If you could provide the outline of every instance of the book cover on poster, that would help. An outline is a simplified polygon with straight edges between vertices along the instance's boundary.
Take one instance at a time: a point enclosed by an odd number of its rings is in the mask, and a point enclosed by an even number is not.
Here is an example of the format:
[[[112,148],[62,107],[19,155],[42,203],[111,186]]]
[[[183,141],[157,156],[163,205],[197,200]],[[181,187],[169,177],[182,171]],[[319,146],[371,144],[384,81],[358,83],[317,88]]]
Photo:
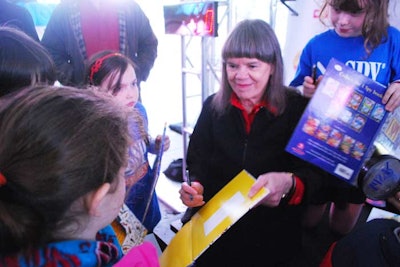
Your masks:
[[[375,141],[375,144],[378,150],[382,154],[388,154],[400,159],[400,106],[395,111],[388,114],[386,119]]]
[[[370,79],[336,59],[332,59],[329,63],[325,73],[298,124],[286,148],[288,152],[313,164],[333,175],[357,187],[357,177],[364,163],[371,155],[375,140],[387,116],[382,100],[386,87],[379,83]]]
[[[252,199],[247,196],[250,189],[256,180],[253,176],[243,169],[238,175],[234,178],[224,187],[209,201],[177,232],[163,252],[159,259],[161,267],[185,267],[189,266],[228,229],[268,194],[268,189],[262,188]]]

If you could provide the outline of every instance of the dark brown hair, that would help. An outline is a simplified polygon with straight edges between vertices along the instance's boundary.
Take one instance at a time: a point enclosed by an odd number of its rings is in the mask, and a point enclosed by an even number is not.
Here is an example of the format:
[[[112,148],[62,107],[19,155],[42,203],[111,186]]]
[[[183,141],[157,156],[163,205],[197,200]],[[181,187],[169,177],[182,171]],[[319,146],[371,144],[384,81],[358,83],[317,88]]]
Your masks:
[[[59,231],[72,223],[77,215],[87,212],[83,209],[71,212],[70,207],[78,199],[107,182],[112,184],[115,191],[121,168],[125,166],[129,141],[127,123],[127,114],[110,99],[98,95],[92,91],[72,88],[56,87],[33,87],[5,97],[1,100],[0,111],[0,171],[6,179],[6,184],[0,186],[0,256],[23,251],[43,245],[53,240]]]
[[[86,85],[98,87],[110,76],[109,82],[106,86],[108,92],[109,91],[115,96],[121,89],[121,83],[122,77],[130,64],[133,67],[136,73],[138,68],[136,64],[128,57],[115,51],[109,50],[104,50],[95,54],[88,60],[85,71],[87,79]],[[147,145],[150,141],[146,128],[144,118],[139,113],[137,109],[133,109],[130,122],[131,128],[135,128],[135,137],[144,140]],[[116,78],[117,82],[113,82]]]
[[[116,94],[120,91],[121,87],[121,80],[123,75],[127,69],[130,64],[133,67],[136,73],[138,72],[138,66],[129,58],[117,52],[109,50],[105,50],[97,53],[91,57],[88,61],[86,69],[87,84],[98,86],[106,79],[110,77],[110,84],[107,85],[108,90],[113,92],[111,94]],[[111,82],[115,80],[114,86]]]

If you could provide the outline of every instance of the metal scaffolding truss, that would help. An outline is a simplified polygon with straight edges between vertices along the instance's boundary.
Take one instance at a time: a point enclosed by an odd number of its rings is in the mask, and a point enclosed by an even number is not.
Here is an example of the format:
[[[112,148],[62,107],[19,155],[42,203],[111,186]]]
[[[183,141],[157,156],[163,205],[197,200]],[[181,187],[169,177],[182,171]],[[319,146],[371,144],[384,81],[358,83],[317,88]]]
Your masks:
[[[216,56],[216,50],[218,53],[222,50],[218,48],[219,42],[218,43],[219,37],[210,37],[188,36],[181,35],[181,54],[182,76],[182,125],[181,132],[183,139],[183,178],[186,174],[186,160],[188,141],[189,137],[192,132],[192,128],[188,126],[187,111],[187,99],[193,95],[188,95],[188,75],[195,75],[200,83],[200,89],[197,95],[201,94],[201,103],[218,88],[220,81],[220,66],[219,61]],[[230,16],[230,0],[224,1],[212,1],[214,2],[218,2],[218,36],[224,37],[228,33],[232,23]],[[197,49],[193,51],[188,51],[192,48]],[[199,1],[202,2],[211,2],[209,1]]]

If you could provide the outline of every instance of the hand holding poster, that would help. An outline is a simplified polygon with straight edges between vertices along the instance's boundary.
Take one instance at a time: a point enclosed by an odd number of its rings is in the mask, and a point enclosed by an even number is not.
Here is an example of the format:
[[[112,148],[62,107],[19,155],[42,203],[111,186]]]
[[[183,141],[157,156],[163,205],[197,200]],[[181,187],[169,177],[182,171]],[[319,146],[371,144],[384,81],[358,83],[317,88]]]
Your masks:
[[[287,151],[315,165],[357,187],[357,177],[364,163],[370,156],[370,152],[373,147],[373,143],[386,117],[386,113],[382,100],[386,87],[372,80],[333,58],[327,67],[326,72],[308,106],[302,116],[286,148]]]

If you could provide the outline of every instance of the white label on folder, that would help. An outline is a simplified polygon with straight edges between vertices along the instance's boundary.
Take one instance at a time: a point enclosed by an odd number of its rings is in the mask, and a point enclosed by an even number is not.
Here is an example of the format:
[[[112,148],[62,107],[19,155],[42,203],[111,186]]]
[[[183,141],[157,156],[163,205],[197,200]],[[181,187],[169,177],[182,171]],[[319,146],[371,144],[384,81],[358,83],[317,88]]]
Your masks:
[[[245,199],[240,192],[238,192],[235,194],[222,205],[208,220],[204,222],[204,232],[206,236],[217,226],[227,217],[231,214],[246,201]]]
[[[354,170],[344,165],[339,163],[336,167],[334,171],[334,173],[339,175],[344,178],[348,180],[350,179],[354,171]]]

